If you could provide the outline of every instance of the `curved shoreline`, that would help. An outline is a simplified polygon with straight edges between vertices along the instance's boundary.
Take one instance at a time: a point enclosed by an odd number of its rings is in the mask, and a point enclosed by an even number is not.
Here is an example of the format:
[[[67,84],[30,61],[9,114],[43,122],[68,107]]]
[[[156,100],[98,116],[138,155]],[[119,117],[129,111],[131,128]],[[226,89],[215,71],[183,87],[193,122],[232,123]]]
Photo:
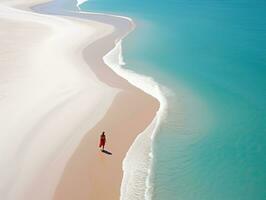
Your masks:
[[[124,177],[128,176],[128,175],[123,163],[123,167],[124,173],[120,170],[124,175],[123,176],[123,181],[121,175],[121,173],[119,179],[118,178],[119,185],[116,186],[116,191],[114,191],[114,188],[109,188],[109,191],[106,195],[106,193],[102,196],[100,195],[101,189],[99,191],[97,188],[93,189],[90,193],[86,198],[99,199],[129,199],[131,198],[136,199],[136,196],[132,197],[130,193],[126,195],[125,194],[123,190],[124,190],[124,186],[126,185],[126,180],[129,179]],[[114,87],[118,87],[121,89],[129,91],[133,89],[133,92],[135,90],[139,93],[135,95],[137,96],[141,94],[145,94],[141,91],[140,91],[138,87],[133,84],[133,88],[128,82],[129,80],[125,78],[126,77],[119,73],[119,79],[125,82],[122,88],[121,82],[117,84],[116,84],[118,80],[117,79],[118,77],[114,77],[112,80],[106,80],[107,74],[113,73],[114,69],[111,64],[110,66],[105,66],[105,73],[101,74],[101,70],[97,69],[93,69],[97,76],[101,80],[106,83],[107,82],[110,86]],[[121,157],[120,160],[120,167],[122,164],[122,162],[125,162],[126,157],[130,157],[128,155],[128,151],[131,146],[135,143],[136,137],[149,127],[152,126],[153,128],[154,129],[150,130],[150,134],[145,137],[150,137],[154,134],[153,130],[156,131],[158,124],[160,120],[160,116],[155,117],[155,113],[159,110],[159,106],[157,103],[153,102],[155,106],[157,104],[158,107],[154,107],[153,116],[150,116],[150,121],[148,120],[146,124],[140,129],[137,131],[135,131],[135,136],[132,138],[126,138],[131,140],[128,145],[128,147]],[[116,41],[120,40],[124,37],[129,33],[129,31],[133,29],[133,21],[132,20],[125,17],[123,17],[127,21],[131,24],[125,34],[120,33],[119,39],[115,38],[118,37],[115,33],[113,33],[113,41],[115,46],[110,48],[106,51],[108,53],[106,53],[101,56],[97,56],[98,57],[103,57],[111,51],[116,47]],[[66,177],[64,182],[64,179],[60,184],[62,183],[62,185],[59,185],[59,189],[56,194],[55,199],[65,199],[69,197],[69,195],[66,195],[65,192],[64,188],[67,188],[67,179]],[[98,64],[92,63],[92,65],[91,66],[89,61],[93,61],[93,58],[97,57],[91,52],[90,53],[90,48],[95,49],[93,47],[89,46],[84,50],[84,55],[88,55],[90,56],[86,59],[88,63],[92,68],[96,66],[104,66],[103,63],[96,63]],[[102,47],[111,42],[112,40],[112,39],[109,38],[111,34],[110,35],[105,37],[100,40],[102,41],[95,41],[94,46],[96,42],[102,43],[98,45]],[[151,155],[149,155],[151,151],[151,146],[147,145],[146,148],[146,156],[148,157]],[[97,14],[101,16],[108,17],[122,18],[118,16],[109,15],[101,14]],[[149,189],[146,184],[143,192],[143,197],[147,196],[147,191],[144,191]],[[147,184],[148,173],[146,176],[141,178],[145,179],[142,183]],[[151,90],[147,96],[145,93],[146,98],[150,98],[151,92],[150,94]],[[114,31],[119,31],[118,27],[113,24],[112,25],[117,29]],[[76,162],[78,161],[72,161],[72,167]],[[93,13],[89,15],[97,16],[98,15],[94,13]],[[88,146],[89,140],[88,138],[87,140],[87,144],[84,144]],[[122,184],[123,182],[123,187],[120,186],[120,182]],[[101,188],[105,188],[104,185],[99,187]],[[162,112],[163,107],[161,107],[160,111]],[[155,123],[151,124],[152,120],[152,118],[154,122]],[[71,172],[71,168],[68,173],[69,175]],[[115,76],[118,74],[115,70]],[[102,74],[104,74],[103,78],[101,79]],[[116,106],[114,105],[115,100],[112,105],[112,106]],[[152,141],[150,141],[149,145],[151,145]],[[142,162],[146,162],[146,160],[142,160]],[[72,196],[72,197],[68,199],[75,198],[75,197]],[[149,169],[144,169],[148,172]],[[83,12],[83,14],[89,14],[84,12]],[[144,89],[140,87],[141,90],[143,90]],[[151,163],[147,163],[148,166]],[[121,192],[117,191],[121,189]],[[146,91],[144,92],[148,92],[146,89]],[[141,110],[142,114],[143,110]],[[80,153],[76,153],[77,155]],[[138,195],[141,200],[140,196]],[[122,99],[121,96],[120,99]],[[156,117],[157,119],[154,118]],[[78,151],[77,149],[76,152]],[[139,170],[138,168],[137,171]]]
[[[103,120],[109,121],[111,120],[107,118],[111,118],[123,107],[125,113],[131,113],[139,109],[141,115],[148,105],[154,105],[150,107],[153,111],[149,110],[149,116],[145,116],[138,122],[134,123],[133,128],[129,125],[124,124],[125,128],[136,129],[133,134],[129,133],[124,140],[124,144],[127,144],[127,146],[118,159],[118,165],[110,164],[113,168],[112,173],[116,173],[115,171],[121,171],[115,175],[115,181],[108,178],[100,179],[100,185],[93,187],[92,184],[89,190],[87,186],[91,184],[85,180],[81,185],[85,186],[85,189],[76,188],[76,192],[73,193],[73,187],[70,186],[80,184],[80,180],[73,184],[74,177],[79,173],[80,175],[89,174],[90,179],[99,181],[99,174],[95,171],[91,170],[87,171],[91,164],[90,161],[86,164],[87,168],[82,168],[78,163],[83,149],[96,143],[95,139],[101,130],[96,126],[96,130],[92,130],[83,138],[82,142],[76,150],[65,169],[62,179],[57,188],[54,199],[70,199],[75,199],[80,198],[77,196],[83,196],[82,199],[126,199],[122,197],[120,192],[123,172],[122,169],[122,164],[125,158],[129,148],[134,142],[137,136],[144,131],[155,117],[155,113],[159,110],[159,105],[156,99],[145,93],[140,89],[131,85],[126,78],[113,72],[113,68],[110,68],[104,64],[102,60],[98,60],[95,64],[95,57],[100,58],[104,57],[107,54],[114,48],[116,41],[127,35],[132,27],[126,28],[122,27],[126,33],[123,34],[119,33],[119,29],[112,24],[115,28],[113,33],[95,42],[84,50],[85,59],[100,80],[108,84],[109,86],[121,89],[127,91],[119,93],[110,108],[115,107],[119,109],[107,114]],[[101,47],[105,47],[105,53],[98,55],[95,50],[97,45]],[[138,102],[138,108],[135,107],[132,111],[126,107],[131,104],[135,104],[140,97],[142,102]],[[110,176],[109,171],[105,169],[101,169],[102,173],[101,176],[106,177]],[[125,106],[121,105],[121,101],[125,102]],[[109,17],[103,14],[99,14],[100,16]],[[139,128],[135,127],[137,123],[139,123]],[[86,158],[81,162],[84,162],[89,155],[86,155]],[[114,146],[109,146],[109,148],[114,149]],[[101,193],[102,188],[104,188],[104,193]],[[99,20],[101,23],[105,20],[101,19]],[[72,192],[68,193],[66,188]],[[111,17],[119,18],[116,15]],[[133,23],[127,19],[126,19],[129,23]],[[112,140],[116,137],[112,135]],[[95,16],[94,12],[90,15]],[[89,13],[81,13],[86,15]],[[114,174],[110,175],[114,178]],[[110,186],[110,182],[112,182],[112,186]],[[122,138],[115,138],[119,140]],[[122,117],[125,118],[126,114]],[[94,153],[93,160],[95,157]],[[133,98],[134,100],[130,102]]]
[[[117,173],[114,171],[121,171],[114,176],[118,178],[115,182],[106,177],[110,176],[109,171],[105,168],[101,170],[102,175],[105,179],[99,178],[97,171],[89,170],[77,164],[80,160],[80,156],[84,153],[85,148],[96,143],[95,139],[101,130],[97,126],[103,127],[97,123],[96,130],[91,130],[83,139],[80,145],[79,145],[65,169],[64,174],[57,188],[54,199],[75,199],[82,195],[84,199],[119,199],[121,194],[120,193],[122,178],[122,163],[125,158],[129,148],[135,140],[135,137],[145,130],[155,116],[155,114],[159,108],[159,105],[154,98],[134,86],[130,85],[127,80],[123,76],[119,76],[101,60],[97,60],[94,58],[102,58],[113,49],[112,45],[116,45],[115,42],[125,36],[119,32],[119,28],[112,24],[115,28],[114,32],[107,36],[96,41],[85,49],[84,52],[85,59],[100,80],[108,84],[109,86],[118,88],[124,90],[115,99],[109,111],[103,119],[103,121],[111,121],[107,118],[112,118],[116,113],[120,111],[122,106],[124,109],[124,115],[120,120],[125,118],[128,113],[136,112],[136,109],[139,109],[138,117],[143,114],[143,109],[146,109],[148,104],[153,111],[149,110],[149,116],[145,116],[138,122],[136,122],[132,127],[128,124],[124,124],[125,129],[136,129],[133,134],[129,133],[123,141],[127,146],[124,152],[119,153],[118,161],[119,165],[114,166],[113,162],[109,164],[113,168],[112,173]],[[73,195],[73,185],[80,184],[80,179],[75,183],[72,182],[79,173],[81,176],[87,173],[91,180],[97,179],[100,183],[100,185],[94,185],[89,188],[81,189],[77,187],[74,196]],[[138,108],[134,107],[133,111],[126,106],[134,104],[141,98],[141,103],[138,102]],[[104,47],[100,55],[94,50],[98,47]],[[86,186],[90,185],[89,180],[83,180],[84,182],[80,185]],[[122,27],[127,32],[123,34],[127,35],[132,27],[127,28]],[[87,154],[82,160],[86,160],[91,155]],[[66,188],[72,189],[71,193],[66,192]],[[89,160],[86,166],[90,167],[91,163]],[[111,111],[113,107],[117,107],[117,110]],[[111,135],[113,140],[115,139],[115,135]],[[123,106],[121,101],[125,102],[125,106]],[[95,151],[93,154],[93,159],[95,159]],[[114,149],[114,146],[109,146],[109,148]],[[104,188],[104,193],[101,193],[102,188]],[[117,139],[120,140],[121,133]],[[129,23],[133,22],[126,19]],[[94,13],[89,15],[95,16]],[[86,15],[89,13],[81,13]],[[76,13],[74,17],[78,17]],[[112,186],[110,185],[110,181],[112,182]],[[116,18],[118,16],[112,16]],[[100,166],[96,167],[99,169]],[[138,123],[138,128],[136,127]]]
[[[105,187],[102,185],[99,187],[108,188],[108,193],[106,189],[104,194],[101,194],[97,188],[90,188],[90,191],[85,191],[86,187],[82,192],[79,188],[75,195],[84,195],[84,198],[101,199],[116,199],[120,198],[124,199],[125,195],[123,193],[123,197],[120,197],[120,189],[123,190],[120,185],[122,180],[122,163],[128,154],[128,150],[133,144],[137,136],[147,128],[155,117],[155,115],[159,109],[159,104],[158,100],[148,94],[143,91],[137,87],[131,85],[125,77],[120,74],[118,75],[111,66],[106,66],[104,62],[94,58],[102,58],[116,47],[116,42],[126,36],[133,28],[133,21],[129,18],[111,15],[88,13],[83,12],[75,13],[70,12],[64,13],[59,13],[60,15],[64,15],[83,18],[87,18],[101,23],[109,24],[115,28],[112,33],[96,41],[92,44],[85,48],[84,53],[85,59],[100,80],[108,84],[109,86],[125,90],[126,97],[124,97],[117,95],[117,98],[122,99],[126,102],[126,105],[135,103],[137,99],[141,98],[142,103],[139,103],[138,108],[140,113],[139,117],[145,112],[144,109],[147,108],[147,105],[151,105],[149,113],[149,117],[143,115],[141,120],[133,125],[133,127],[124,124],[126,129],[135,129],[136,124],[138,124],[140,129],[134,131],[133,138],[130,132],[128,137],[124,138],[128,144],[124,152],[120,156],[119,164],[116,169],[121,172],[117,176],[119,180],[115,187],[117,189]],[[89,138],[95,130],[89,131],[91,133],[86,135],[79,147],[72,157],[72,161],[66,166],[63,177],[57,188],[54,199],[72,199],[77,197],[70,194],[66,194],[66,188],[70,189],[73,184],[73,177],[82,171],[88,174],[93,172],[92,170],[86,172],[87,169],[83,169],[79,168],[78,172],[74,172],[78,162],[77,158],[83,153],[78,150],[86,147],[92,145],[92,140],[98,137],[94,134],[94,138]],[[157,129],[161,114],[159,114],[158,114],[154,129]],[[129,113],[134,113],[137,108],[126,110],[125,106],[123,110]],[[101,49],[101,56],[93,49],[97,49],[97,44]],[[149,152],[146,152],[149,158],[151,151],[151,146],[147,145]],[[134,98],[132,95],[133,93],[136,99],[130,103],[127,103]],[[147,184],[148,174],[145,178],[144,184]],[[161,105],[159,113],[161,113],[164,106]],[[143,195],[147,197],[147,191],[143,191]],[[116,99],[110,108],[115,107]],[[114,116],[117,111],[109,115]],[[89,185],[89,182],[80,185]],[[156,94],[160,88],[156,88]],[[116,106],[121,109],[122,105]],[[115,139],[114,135],[112,135],[112,139]],[[100,132],[102,130],[97,130],[96,132]],[[124,176],[127,174],[124,170]],[[109,182],[105,180],[100,182],[105,182]],[[95,139],[93,143],[97,143]],[[95,179],[94,177],[90,177],[91,179]],[[150,189],[145,187],[145,190]],[[144,107],[140,105],[143,103]],[[146,169],[148,173],[149,169]],[[108,176],[106,174],[102,176]],[[151,145],[151,140],[149,145]],[[97,68],[93,67],[97,66]]]
[[[85,199],[89,198],[96,199],[118,199],[120,196],[120,186],[122,179],[122,163],[127,153],[129,148],[140,133],[145,130],[154,118],[159,108],[159,102],[154,98],[140,89],[130,84],[127,79],[118,75],[110,68],[106,65],[102,59],[106,54],[112,50],[117,40],[128,34],[128,29],[122,25],[120,31],[117,26],[121,25],[119,19],[112,26],[116,28],[108,34],[95,40],[84,49],[81,49],[86,62],[94,72],[99,80],[113,88],[117,88],[121,91],[116,96],[107,112],[100,122],[86,134],[72,156],[68,161],[53,199]],[[103,129],[107,130],[108,138],[110,138],[107,148],[110,148],[113,154],[111,159],[101,153],[97,150],[98,136]],[[95,14],[75,13],[66,12],[72,17],[79,17],[83,18],[87,15],[93,15]],[[101,32],[101,24],[104,20],[100,17],[98,26],[95,35]],[[86,20],[70,19],[79,23],[86,24]],[[103,167],[99,175],[99,168]],[[58,15],[64,15],[60,11]],[[100,52],[95,51],[100,48]],[[101,188],[105,188],[103,193]],[[97,184],[91,181],[97,181]],[[31,197],[30,193],[28,197]]]

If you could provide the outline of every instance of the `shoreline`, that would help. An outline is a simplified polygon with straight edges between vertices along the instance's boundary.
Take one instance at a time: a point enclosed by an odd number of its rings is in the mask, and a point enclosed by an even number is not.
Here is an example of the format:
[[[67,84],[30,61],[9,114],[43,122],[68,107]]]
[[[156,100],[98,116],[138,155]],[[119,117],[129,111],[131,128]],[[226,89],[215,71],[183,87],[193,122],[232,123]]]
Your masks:
[[[112,71],[114,70],[111,66],[107,66],[102,62],[95,64],[96,63],[91,64],[95,57],[102,58],[112,50],[109,37],[102,38],[102,41],[98,40],[93,45],[99,42],[101,47],[106,46],[110,48],[101,56],[95,55],[94,47],[90,49],[89,45],[84,51],[84,56],[89,55],[86,60],[96,74],[98,78],[112,87],[115,87],[126,91],[124,92],[125,97],[117,95],[120,98],[116,98],[110,108],[115,107],[116,101],[118,99],[120,109],[112,112],[114,114],[110,114],[111,118],[123,107],[127,111],[127,105],[134,104],[140,96],[142,103],[138,103],[138,108],[135,107],[132,111],[128,110],[127,113],[135,112],[139,108],[138,112],[143,113],[143,109],[145,109],[147,105],[153,104],[154,114],[148,117],[141,126],[142,128],[137,131],[133,134],[133,137],[128,135],[125,139],[124,143],[128,143],[126,148],[123,151],[119,158],[119,164],[116,166],[110,162],[109,165],[113,169],[112,174],[112,178],[117,171],[121,171],[114,177],[118,177],[115,182],[108,177],[110,171],[103,167],[102,171],[106,171],[101,174],[101,176],[107,177],[99,181],[99,175],[97,173],[101,166],[94,167],[96,171],[88,169],[91,164],[90,155],[88,154],[81,159],[81,155],[84,155],[84,149],[97,143],[97,138],[96,131],[98,135],[101,130],[93,131],[95,130],[90,131],[85,137],[80,145],[76,150],[72,157],[72,161],[69,162],[65,169],[62,179],[57,188],[54,199],[76,199],[80,197],[83,199],[117,199],[121,198],[120,193],[123,176],[123,170],[122,168],[123,162],[129,149],[133,144],[137,136],[143,132],[150,124],[155,115],[159,109],[159,105],[158,101],[148,94],[144,93],[141,89],[131,85],[126,78]],[[82,179],[77,180],[77,176],[78,172],[82,176],[87,173],[91,180],[96,180],[100,182],[100,185],[93,184],[88,190],[87,186],[90,185],[90,181]],[[95,152],[92,154],[93,159],[97,158],[97,151],[96,153],[94,148],[88,151]],[[126,102],[126,106],[121,106],[121,102],[122,98]],[[79,188],[75,188],[76,192],[73,193],[73,185],[79,185]],[[100,69],[99,68],[93,69],[94,66],[105,66]],[[81,166],[87,161],[86,168]],[[127,35],[130,29],[127,29],[125,35]],[[150,103],[145,102],[144,95],[145,97]],[[77,17],[78,12],[72,16]],[[104,14],[100,14],[101,16],[108,17]],[[115,38],[119,33],[114,33]],[[117,37],[113,40],[113,42],[117,41]],[[145,120],[145,117],[142,117],[141,121]],[[127,103],[133,99],[132,103]],[[114,134],[111,139],[115,139]],[[111,120],[106,117],[108,122]],[[94,13],[90,13],[90,15],[95,15]],[[119,18],[116,15],[112,17]],[[115,147],[110,146],[112,150]],[[124,114],[123,119],[127,116]],[[89,13],[81,13],[86,15]],[[109,78],[113,75],[113,79]],[[77,181],[73,184],[73,180]],[[113,185],[109,185],[111,181]],[[104,193],[100,193],[103,189]],[[127,21],[132,22],[126,18]],[[84,163],[82,165],[80,160]],[[85,188],[81,189],[84,185]],[[123,35],[118,37],[124,37]],[[130,92],[132,94],[126,94]],[[136,127],[132,127],[133,130]],[[66,190],[72,192],[66,192]]]
[[[107,199],[105,198],[112,199],[121,199],[119,198],[127,199],[131,194],[125,195],[125,185],[126,178],[125,180],[126,172],[124,168],[124,160],[125,160],[129,150],[134,143],[138,136],[151,125],[152,121],[156,121],[154,129],[157,129],[160,120],[160,116],[155,114],[160,110],[160,114],[164,108],[159,106],[159,101],[150,95],[147,90],[142,91],[143,89],[142,87],[138,87],[131,82],[126,78],[120,74],[115,71],[112,65],[105,66],[104,70],[98,69],[93,69],[93,67],[97,65],[94,62],[91,66],[90,62],[96,57],[103,58],[108,54],[114,49],[116,48],[116,44],[117,40],[120,40],[133,30],[134,26],[133,25],[133,21],[129,18],[112,15],[103,14],[97,13],[101,16],[107,17],[113,17],[121,19],[122,18],[129,22],[131,24],[125,34],[120,34],[120,36],[116,36],[116,34],[114,34],[116,38],[112,40],[115,42],[114,47],[108,49],[105,54],[95,56],[94,52],[93,52],[88,49],[90,46],[83,50],[84,56],[88,63],[96,74],[98,78],[112,87],[118,87],[119,89],[123,89],[128,91],[132,90],[133,93],[137,92],[140,93],[135,96],[143,95],[156,101],[152,104],[154,104],[154,112],[153,116],[150,116],[148,121],[142,127],[139,131],[135,132],[133,138],[125,138],[131,140],[122,154],[120,158],[119,164],[117,168],[120,172],[119,176],[117,185],[114,184],[113,180],[106,181],[106,178],[100,182],[103,184],[94,188],[94,189],[90,188],[90,191],[85,191],[89,189],[84,188],[84,190],[80,190],[78,187],[76,194],[77,196],[73,195],[73,191],[70,185],[73,185],[73,181],[77,173],[84,174],[88,173],[92,180],[99,179],[99,175],[97,173],[97,169],[95,173],[91,170],[86,172],[87,169],[82,168],[77,164],[80,158],[80,155],[82,155],[82,151],[78,150],[83,148],[83,152],[84,150],[85,146],[89,146],[90,142],[96,138],[90,138],[90,132],[94,132],[92,129],[83,140],[84,144],[81,144],[72,157],[73,160],[69,162],[65,169],[63,177],[64,180],[61,181],[56,191],[54,199],[69,199],[78,198],[78,196],[83,196],[82,198],[87,199]],[[106,38],[102,38],[102,42],[100,47],[106,46],[106,40],[108,37],[109,41],[108,35]],[[111,76],[111,73],[115,75],[113,80],[107,79],[106,78]],[[93,16],[98,15],[93,13],[89,13],[83,12],[81,13],[87,15],[89,14]],[[129,98],[124,98],[126,103],[133,98],[129,96]],[[149,178],[147,174],[143,183],[147,185],[147,178]],[[149,149],[146,156],[149,157],[152,149]],[[113,31],[120,31],[114,24],[110,24],[117,29]],[[72,191],[66,195],[66,188]],[[85,186],[90,184],[88,181],[86,185],[86,183],[80,184]],[[110,109],[115,106],[115,99]],[[108,186],[110,182],[113,182],[112,187]],[[102,187],[106,189],[103,189],[104,193],[100,193]],[[100,23],[106,23],[101,18]],[[143,195],[146,196],[146,191],[143,191]],[[144,108],[139,110],[142,114]],[[108,177],[106,173],[101,176]],[[81,183],[79,179],[75,184]],[[76,12],[73,17],[78,17]],[[151,148],[147,143],[146,148]],[[110,115],[113,116],[117,111]],[[99,135],[100,130],[96,131]],[[159,88],[156,88],[156,89],[158,93]],[[136,111],[132,111],[128,111],[128,113]],[[152,141],[151,140],[149,144],[150,146]],[[74,170],[78,171],[75,174]],[[94,178],[94,174],[97,174],[97,175]],[[96,134],[93,136],[97,138]],[[83,161],[87,158],[88,154]],[[90,55],[87,57],[86,59],[86,55]],[[100,65],[103,65],[101,61]],[[108,116],[106,120],[108,122]],[[91,166],[88,163],[87,166]],[[144,169],[148,171],[150,169]],[[148,187],[144,190],[149,189]],[[106,64],[104,59],[104,64]],[[133,101],[132,104],[136,102]],[[139,103],[139,108],[141,107]],[[124,86],[122,83],[123,80]],[[100,41],[96,41],[95,43]],[[121,107],[121,103],[119,103]],[[99,165],[97,168],[99,169]],[[144,120],[144,118],[141,119]],[[80,172],[83,171],[83,173]],[[119,56],[121,55],[116,55]],[[144,100],[143,101],[145,104]],[[148,103],[149,104],[152,102]],[[111,172],[106,172],[109,173]],[[101,189],[96,189],[99,188]],[[99,67],[99,63],[98,66]]]
[[[125,69],[122,67],[127,64],[124,62],[122,54],[122,39],[116,43],[114,48],[107,54],[103,58],[104,62],[111,67],[114,72],[123,77],[131,84],[157,99],[160,103],[159,109],[157,111],[155,116],[149,125],[145,129],[144,131],[137,135],[134,141],[130,147],[123,161],[123,177],[121,187],[121,194],[120,199],[133,199],[135,200],[152,199],[153,184],[151,183],[150,176],[152,168],[153,150],[153,139],[158,130],[162,120],[164,119],[167,108],[167,101],[161,90],[159,85],[153,80],[153,78],[137,74],[133,71]]]
[[[119,75],[106,65],[102,58],[112,50],[111,46],[116,40],[120,33],[120,39],[124,37],[119,30],[112,30],[112,32],[95,40],[86,47],[81,49],[86,62],[96,75],[98,79],[113,88],[121,90],[115,97],[103,118],[96,124],[96,126],[86,133],[72,155],[67,161],[63,174],[55,192],[53,199],[85,199],[90,198],[95,199],[118,199],[120,195],[121,184],[123,176],[122,165],[125,158],[130,148],[136,139],[151,123],[159,109],[159,104],[158,100],[132,85],[128,81],[125,77]],[[107,147],[112,151],[113,155],[109,157],[99,152],[97,147],[99,134],[103,129],[107,131]],[[85,24],[89,23],[83,19],[72,19],[79,14],[84,15],[86,13],[72,13],[70,17],[66,16],[58,16],[74,22]],[[98,43],[98,47],[106,47],[102,50],[101,55],[96,54],[94,43]],[[98,29],[96,34],[100,32],[101,22],[96,22]],[[99,167],[104,167],[101,174],[99,174]],[[129,132],[131,134],[124,135],[125,132]],[[114,173],[116,178],[114,183]],[[105,188],[103,193],[101,188]],[[112,135],[108,135],[111,131]],[[122,136],[123,141],[120,141]],[[93,183],[94,180],[98,183]],[[120,123],[124,120],[123,124]]]

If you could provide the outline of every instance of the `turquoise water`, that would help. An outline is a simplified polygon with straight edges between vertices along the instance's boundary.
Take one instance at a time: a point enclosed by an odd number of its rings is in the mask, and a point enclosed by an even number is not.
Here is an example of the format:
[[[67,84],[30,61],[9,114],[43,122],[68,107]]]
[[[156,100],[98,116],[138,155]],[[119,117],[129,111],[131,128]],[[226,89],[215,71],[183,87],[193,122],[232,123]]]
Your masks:
[[[232,1],[190,0],[139,1],[125,0],[91,0],[81,6],[83,10],[120,14],[131,17],[137,22],[137,30],[124,40],[124,58],[129,68],[141,74],[154,77],[157,82],[164,86],[169,104],[168,114],[155,138],[154,145],[154,157],[151,181],[153,185],[153,200],[261,200],[266,199],[266,158],[265,154],[266,144],[266,48],[266,1],[236,0]]]

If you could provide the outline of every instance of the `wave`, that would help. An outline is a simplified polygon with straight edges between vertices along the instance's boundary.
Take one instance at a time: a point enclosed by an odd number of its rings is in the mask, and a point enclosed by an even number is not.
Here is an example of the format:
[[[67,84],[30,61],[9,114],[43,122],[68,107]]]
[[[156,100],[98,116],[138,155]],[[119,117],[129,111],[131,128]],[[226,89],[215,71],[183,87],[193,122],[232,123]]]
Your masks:
[[[89,0],[76,0],[77,2],[76,7],[77,5],[78,9],[80,9],[80,5],[86,2],[87,1]]]
[[[152,193],[153,187],[150,179],[150,175],[152,166],[153,151],[153,147],[152,145],[154,136],[157,131],[162,120],[165,115],[167,108],[167,101],[161,89],[162,87],[157,83],[153,79],[153,78],[138,74],[131,70],[123,68],[125,65],[122,55],[122,40],[119,40],[116,44],[114,48],[103,58],[104,62],[116,73],[120,76],[126,79],[130,83],[135,86],[159,100],[160,104],[160,107],[155,117],[148,127],[141,133],[137,137],[131,146],[126,156],[123,161],[123,178],[121,186],[121,193],[120,200],[141,200],[145,199],[148,200],[152,198]]]

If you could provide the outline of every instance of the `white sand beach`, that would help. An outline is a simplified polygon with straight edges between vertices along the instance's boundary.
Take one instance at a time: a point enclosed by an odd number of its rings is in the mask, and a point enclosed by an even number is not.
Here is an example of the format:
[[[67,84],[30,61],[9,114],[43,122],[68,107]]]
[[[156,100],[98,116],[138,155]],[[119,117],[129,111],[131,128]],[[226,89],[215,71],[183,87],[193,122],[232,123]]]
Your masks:
[[[107,199],[120,199],[120,188],[123,174],[122,163],[129,148],[137,136],[150,124],[159,108],[159,104],[156,99],[130,84],[126,79],[120,77],[103,63],[96,60],[102,60],[101,48],[96,48],[91,44],[104,38],[114,31],[114,26],[90,20],[39,14],[29,10],[29,6],[46,1],[19,0],[7,1],[1,0],[0,5],[0,42],[1,46],[0,55],[0,175],[0,199],[11,200],[39,200],[60,199],[64,200]],[[107,149],[112,152],[112,156],[101,153],[98,148],[99,135],[104,129],[107,134]],[[92,51],[97,52],[93,58],[88,54]]]

